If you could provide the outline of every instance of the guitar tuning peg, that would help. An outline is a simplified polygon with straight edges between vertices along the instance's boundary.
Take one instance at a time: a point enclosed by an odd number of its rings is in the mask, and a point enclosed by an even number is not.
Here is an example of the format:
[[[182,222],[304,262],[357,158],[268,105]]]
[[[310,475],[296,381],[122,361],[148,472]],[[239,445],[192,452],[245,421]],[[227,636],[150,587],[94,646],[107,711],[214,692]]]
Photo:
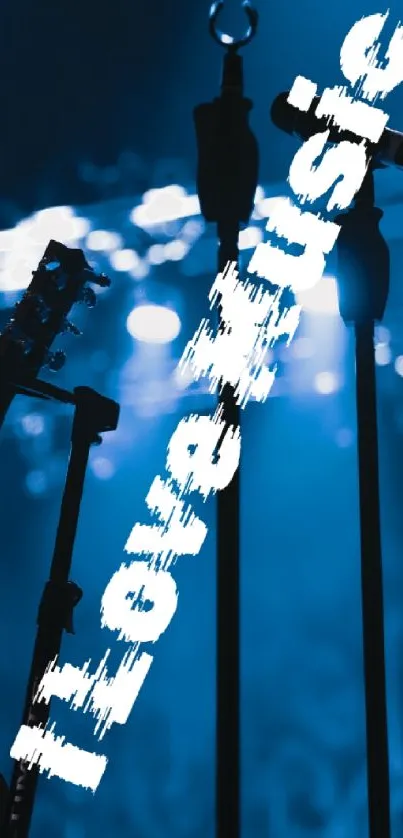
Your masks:
[[[28,357],[34,349],[34,342],[26,337],[18,337],[15,343],[16,346],[23,356]]]
[[[50,279],[54,286],[60,291],[64,290],[66,286],[68,278],[67,273],[63,269],[60,261],[54,260],[49,261],[42,261],[40,268],[48,274],[50,274]],[[39,272],[35,271],[34,275]]]
[[[82,335],[82,331],[73,323],[66,318],[65,317],[62,328],[62,333],[68,333],[72,334],[76,336],[80,336]]]
[[[44,365],[48,367],[52,372],[56,372],[60,370],[64,366],[66,359],[65,353],[61,350],[57,350],[56,352],[48,352],[45,360]]]
[[[111,281],[109,277],[104,273],[96,274],[92,268],[87,268],[83,271],[83,275],[87,281],[91,282],[101,287],[105,288],[111,286]]]
[[[90,287],[84,286],[81,290],[78,297],[78,302],[84,302],[89,308],[93,308],[96,303],[96,296],[95,292]]]
[[[102,273],[100,274],[95,274],[92,276],[90,281],[99,286],[104,288],[109,287],[110,287],[111,283],[110,279],[106,274]]]
[[[50,272],[52,273],[57,271],[60,270],[61,266],[60,262],[55,260],[51,260],[53,261],[44,261],[43,263],[43,267],[45,271]]]
[[[51,311],[50,306],[46,305],[45,301],[41,295],[36,294],[34,295],[27,295],[25,300],[30,300],[32,307],[35,312],[36,316],[42,325],[46,324],[48,322],[51,315]]]

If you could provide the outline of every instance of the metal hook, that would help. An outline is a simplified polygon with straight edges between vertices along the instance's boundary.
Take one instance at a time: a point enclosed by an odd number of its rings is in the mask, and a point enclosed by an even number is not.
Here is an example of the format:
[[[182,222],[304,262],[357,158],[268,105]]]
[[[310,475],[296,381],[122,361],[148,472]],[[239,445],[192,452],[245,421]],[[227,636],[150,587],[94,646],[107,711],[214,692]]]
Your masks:
[[[258,21],[258,12],[252,6],[249,0],[244,0],[242,6],[249,20],[249,26],[244,36],[237,41],[231,36],[220,31],[216,26],[216,20],[224,5],[224,0],[215,0],[210,9],[209,16],[209,31],[214,40],[222,46],[226,47],[233,52],[246,45],[250,42],[256,33]]]

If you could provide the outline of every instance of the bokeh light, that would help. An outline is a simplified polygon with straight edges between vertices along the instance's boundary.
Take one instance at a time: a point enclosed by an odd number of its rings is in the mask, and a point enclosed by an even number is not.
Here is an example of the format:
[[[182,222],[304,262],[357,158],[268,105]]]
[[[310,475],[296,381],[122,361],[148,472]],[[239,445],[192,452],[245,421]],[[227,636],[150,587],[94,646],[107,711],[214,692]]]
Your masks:
[[[317,392],[322,395],[329,395],[335,392],[339,389],[340,383],[338,377],[335,373],[331,372],[321,372],[316,375],[314,382],[314,387]]]
[[[143,304],[136,307],[129,315],[127,321],[127,328],[130,335],[137,340],[147,343],[164,344],[172,342],[179,334],[181,327],[181,322],[176,312],[169,308],[164,306]]]
[[[339,315],[337,282],[335,277],[325,275],[312,289],[296,294],[298,303],[306,310],[316,314],[332,316],[334,317]]]

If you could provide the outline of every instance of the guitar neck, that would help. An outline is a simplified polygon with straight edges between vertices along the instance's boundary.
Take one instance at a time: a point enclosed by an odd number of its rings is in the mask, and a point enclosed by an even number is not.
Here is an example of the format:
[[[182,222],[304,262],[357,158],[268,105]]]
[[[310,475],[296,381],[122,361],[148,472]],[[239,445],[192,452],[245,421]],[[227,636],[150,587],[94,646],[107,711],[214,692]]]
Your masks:
[[[81,334],[80,330],[67,319],[71,309],[77,302],[85,302],[91,309],[96,303],[95,291],[87,284],[92,283],[103,288],[109,287],[111,281],[103,274],[96,274],[91,266],[87,263],[82,250],[70,248],[52,239],[49,243],[36,270],[32,272],[32,278],[20,301],[16,305],[0,336],[0,430],[17,389],[8,383],[18,380],[34,380],[43,366],[47,366],[52,372],[61,369],[65,360],[65,353],[60,350],[50,353],[50,348],[58,335],[64,333]]]

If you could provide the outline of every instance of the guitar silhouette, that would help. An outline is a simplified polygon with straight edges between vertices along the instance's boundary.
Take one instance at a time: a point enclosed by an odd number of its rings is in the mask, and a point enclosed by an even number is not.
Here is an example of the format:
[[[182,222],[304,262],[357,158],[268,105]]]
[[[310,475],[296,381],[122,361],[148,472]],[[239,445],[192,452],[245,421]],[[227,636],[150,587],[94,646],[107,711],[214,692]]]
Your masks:
[[[71,308],[76,302],[85,302],[90,308],[95,305],[96,295],[86,282],[91,282],[103,287],[110,286],[110,280],[103,274],[96,274],[86,261],[82,250],[69,248],[51,239],[38,266],[34,272],[30,284],[0,336],[0,428],[16,392],[14,385],[23,384],[27,385],[35,380],[41,368],[46,366],[53,371],[59,370],[65,362],[65,353],[61,351],[50,352],[50,348],[58,334],[69,332],[79,336],[80,330],[67,319]]]
[[[59,334],[69,332],[77,336],[82,333],[67,318],[74,303],[83,302],[92,308],[96,302],[96,295],[87,282],[91,282],[103,287],[110,286],[110,279],[103,274],[96,274],[91,266],[87,263],[82,250],[69,248],[51,239],[29,285],[0,336],[0,429],[13,399],[20,389],[34,385],[41,367],[46,366],[55,372],[62,367],[66,358],[63,351],[50,352],[51,345]],[[0,773],[0,830],[4,824],[2,835],[3,838],[6,818],[11,803],[10,792],[4,777]]]

